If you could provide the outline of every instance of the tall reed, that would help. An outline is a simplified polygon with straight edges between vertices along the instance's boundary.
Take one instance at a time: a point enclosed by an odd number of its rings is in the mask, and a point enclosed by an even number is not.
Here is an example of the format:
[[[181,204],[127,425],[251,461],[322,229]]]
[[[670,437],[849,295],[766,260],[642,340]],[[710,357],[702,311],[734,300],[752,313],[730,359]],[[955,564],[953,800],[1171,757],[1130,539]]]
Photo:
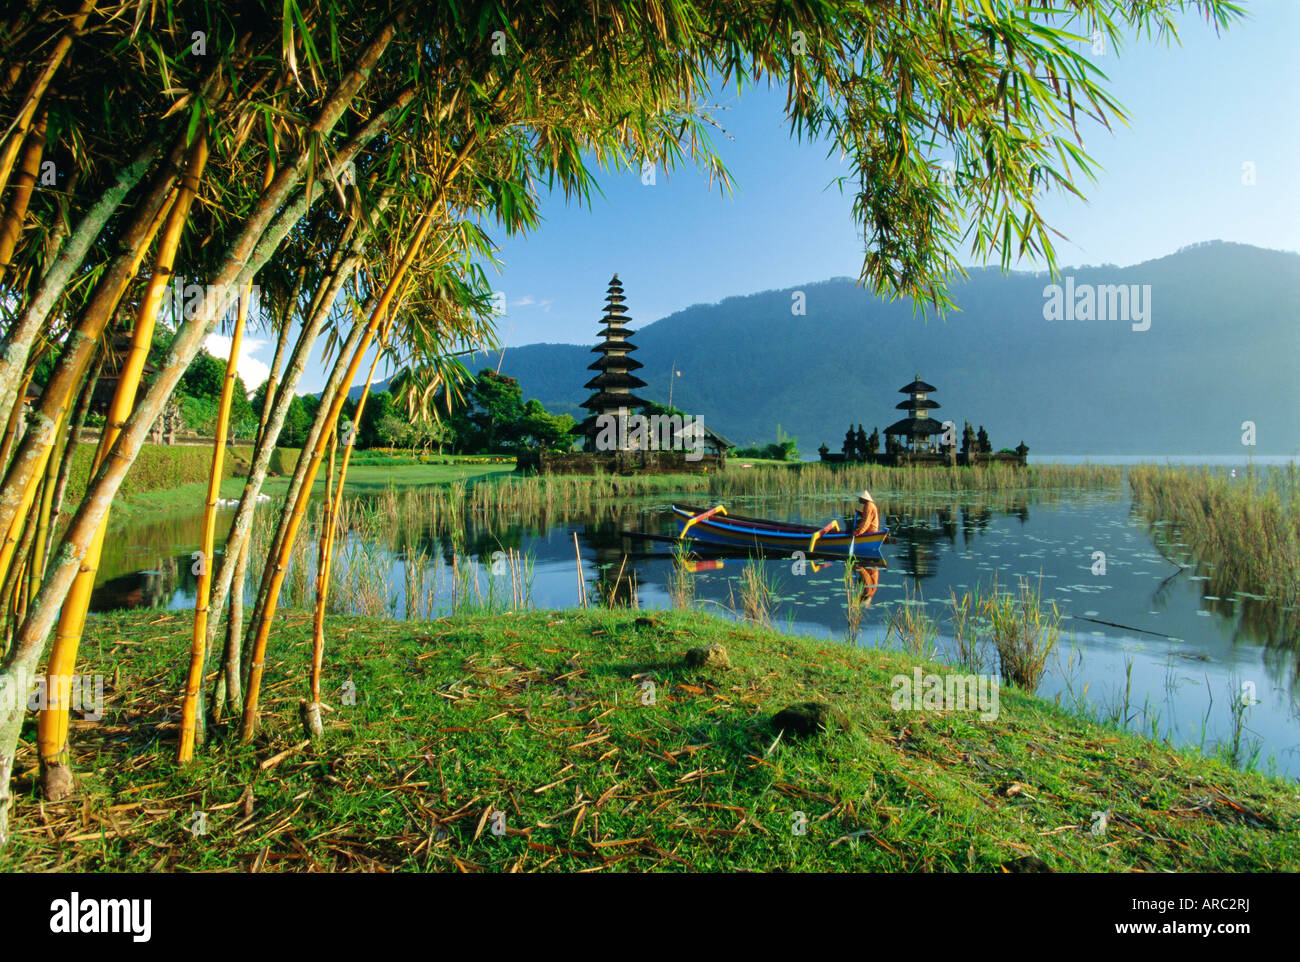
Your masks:
[[[741,596],[741,609],[745,618],[757,625],[770,626],[772,610],[774,606],[776,595],[775,586],[761,558],[750,558],[742,569],[740,578]]]
[[[673,554],[673,561],[669,577],[669,593],[672,606],[676,609],[689,609],[693,605],[695,597],[695,576],[689,565],[688,551],[681,541],[674,543]]]
[[[845,611],[848,641],[852,644],[856,644],[860,636],[862,618],[869,604],[865,596],[866,590],[860,582],[853,564],[846,562],[843,581],[846,602]]]
[[[959,596],[954,589],[950,589],[950,604],[952,609],[951,628],[954,647],[953,653],[958,665],[973,673],[982,673],[985,666],[984,649],[978,634],[977,623],[983,603],[978,592],[966,591]]]
[[[1228,598],[1241,590],[1267,597],[1283,624],[1280,633],[1295,641],[1296,609],[1300,604],[1300,468],[1293,464],[1273,470],[1247,469],[1234,479],[1228,472],[1185,468],[1135,467],[1128,473],[1136,510],[1156,529],[1156,522],[1171,522],[1173,531],[1156,536],[1190,545],[1193,557],[1209,569],[1208,595]]]
[[[1003,680],[1031,692],[1036,690],[1044,674],[1047,659],[1059,642],[1061,615],[1054,601],[1044,610],[1041,599],[1041,586],[1036,588],[1022,577],[1016,594],[999,592],[995,580],[991,596],[983,603],[984,613],[989,619],[993,645],[998,654],[1000,670]]]
[[[891,615],[885,637],[886,644],[893,635],[898,637],[900,647],[911,655],[918,658],[932,658],[935,652],[938,633],[938,626],[925,609],[924,597],[912,598],[910,592],[903,602],[897,605]]]

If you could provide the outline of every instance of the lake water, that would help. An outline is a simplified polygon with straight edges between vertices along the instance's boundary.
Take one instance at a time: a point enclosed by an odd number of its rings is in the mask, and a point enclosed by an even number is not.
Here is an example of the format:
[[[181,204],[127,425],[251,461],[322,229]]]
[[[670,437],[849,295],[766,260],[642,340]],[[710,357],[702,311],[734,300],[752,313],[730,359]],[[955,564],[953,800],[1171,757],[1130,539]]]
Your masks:
[[[1132,729],[1211,752],[1234,739],[1233,701],[1245,689],[1253,695],[1239,742],[1247,752],[1258,747],[1259,767],[1300,778],[1300,700],[1297,696],[1297,612],[1236,587],[1193,558],[1168,525],[1150,524],[1134,510],[1126,487],[1082,493],[1023,492],[982,502],[969,495],[889,497],[877,492],[884,519],[896,539],[884,547],[885,566],[855,642],[849,637],[842,562],[815,571],[789,558],[761,561],[776,594],[771,623],[793,632],[868,646],[898,643],[887,628],[900,607],[920,605],[939,626],[938,657],[946,661],[950,592],[1014,588],[1026,578],[1065,615],[1060,646],[1050,658],[1039,694],[1108,719],[1121,716]],[[669,543],[625,536],[624,531],[672,535],[671,502],[698,503],[705,496],[687,494],[634,500],[541,520],[497,519],[492,525],[471,523],[456,546],[432,524],[376,535],[374,526],[348,537],[334,566],[360,580],[334,589],[335,607],[373,614],[434,616],[449,612],[458,575],[462,598],[472,572],[476,597],[510,603],[508,563],[497,553],[497,576],[491,574],[495,552],[518,551],[531,563],[530,598],[534,607],[573,607],[579,595],[573,535],[577,535],[586,590],[594,603],[606,595],[647,608],[670,608],[673,560]],[[98,610],[146,605],[180,609],[192,607],[195,595],[190,556],[199,538],[198,514],[174,517],[114,534],[107,547],[93,606]],[[848,508],[842,498],[729,498],[732,513],[823,523]],[[694,575],[695,603],[704,610],[736,618],[744,559],[732,557]],[[300,594],[308,581],[305,568],[297,580]]]

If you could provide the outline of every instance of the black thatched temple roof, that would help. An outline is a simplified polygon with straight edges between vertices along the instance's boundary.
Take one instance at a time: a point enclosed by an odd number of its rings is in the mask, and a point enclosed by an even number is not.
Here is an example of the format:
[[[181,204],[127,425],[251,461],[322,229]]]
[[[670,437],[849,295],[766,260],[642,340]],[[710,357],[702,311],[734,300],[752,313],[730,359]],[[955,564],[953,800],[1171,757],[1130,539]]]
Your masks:
[[[599,371],[610,370],[630,371],[642,368],[645,365],[629,356],[616,354],[601,356],[595,362],[588,366],[588,370],[595,370]]]
[[[919,400],[906,400],[897,404],[895,409],[906,410],[933,410],[942,407],[939,403],[929,399],[921,399]]]
[[[598,413],[615,413],[621,408],[632,409],[642,407],[650,402],[629,393],[617,393],[602,391],[592,395],[582,406]]]
[[[887,427],[884,432],[887,435],[904,435],[912,437],[925,437],[942,433],[945,429],[942,423],[935,419],[926,417],[927,418],[904,418]]]
[[[610,340],[601,343],[592,348],[592,353],[607,353],[617,351],[631,351],[636,349],[636,345],[624,340]]]
[[[627,316],[621,281],[615,273],[608,286],[600,341],[591,351],[602,356],[588,368],[599,372],[584,387],[595,392],[581,405],[593,414],[580,425],[580,432],[590,435],[595,434],[597,418],[605,414],[616,414],[621,410],[629,411],[643,407],[649,402],[631,393],[630,390],[646,387],[646,382],[628,372],[644,366],[629,356],[637,346],[626,339],[635,333],[624,325],[632,319]]]
[[[624,372],[611,370],[599,374],[584,385],[587,389],[603,391],[613,388],[625,388],[632,389],[646,387],[646,382],[635,376]]]
[[[938,390],[934,386],[920,380],[919,373],[915,378],[913,382],[899,389],[899,393],[929,393]]]

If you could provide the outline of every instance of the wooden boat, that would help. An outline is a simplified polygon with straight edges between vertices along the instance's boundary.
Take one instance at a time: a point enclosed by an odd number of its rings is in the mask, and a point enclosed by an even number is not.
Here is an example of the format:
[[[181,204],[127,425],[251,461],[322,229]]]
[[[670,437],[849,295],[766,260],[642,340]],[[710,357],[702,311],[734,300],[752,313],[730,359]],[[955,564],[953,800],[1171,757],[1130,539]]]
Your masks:
[[[679,537],[697,543],[739,550],[752,549],[793,554],[796,550],[808,554],[851,556],[857,558],[879,558],[888,531],[884,529],[853,537],[850,522],[833,521],[822,527],[754,518],[727,514],[723,506],[707,509],[673,504],[672,509],[679,531]]]

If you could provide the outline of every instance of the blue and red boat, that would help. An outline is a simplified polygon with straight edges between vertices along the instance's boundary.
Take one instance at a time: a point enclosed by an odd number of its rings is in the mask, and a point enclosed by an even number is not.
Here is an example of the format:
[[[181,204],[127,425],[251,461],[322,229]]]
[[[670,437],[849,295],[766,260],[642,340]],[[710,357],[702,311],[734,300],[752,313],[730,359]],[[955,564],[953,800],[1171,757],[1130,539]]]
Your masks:
[[[835,520],[821,527],[728,514],[722,504],[709,510],[673,504],[672,509],[678,528],[680,539],[691,541],[694,547],[711,546],[741,551],[778,552],[789,555],[798,550],[809,556],[813,554],[860,558],[880,558],[882,546],[888,535],[886,528],[856,536],[852,532],[852,522]]]

